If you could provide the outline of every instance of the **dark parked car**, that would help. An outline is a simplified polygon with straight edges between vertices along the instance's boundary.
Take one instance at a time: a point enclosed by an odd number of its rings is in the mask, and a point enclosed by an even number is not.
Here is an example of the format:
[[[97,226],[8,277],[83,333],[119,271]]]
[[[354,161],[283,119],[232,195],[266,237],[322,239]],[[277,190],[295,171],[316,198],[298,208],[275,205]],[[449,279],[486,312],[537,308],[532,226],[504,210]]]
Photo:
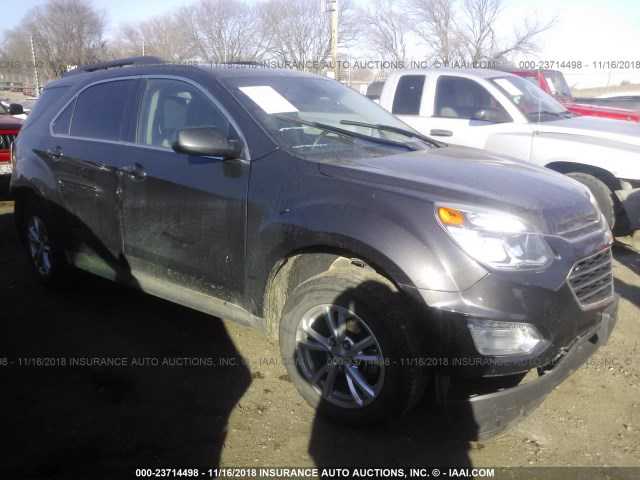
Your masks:
[[[210,314],[259,328],[279,342],[288,373],[305,399],[322,413],[345,423],[364,423],[403,413],[429,388],[450,408],[468,410],[475,416],[478,437],[496,433],[538,406],[544,396],[582,364],[607,339],[616,319],[617,298],[613,290],[610,231],[587,188],[556,173],[474,149],[449,147],[416,133],[370,100],[333,80],[300,72],[227,66],[190,68],[153,63],[158,61],[144,57],[79,68],[47,86],[14,145],[12,190],[16,198],[16,218],[33,270],[44,285],[65,286],[77,267]],[[540,377],[519,384],[530,370]]]

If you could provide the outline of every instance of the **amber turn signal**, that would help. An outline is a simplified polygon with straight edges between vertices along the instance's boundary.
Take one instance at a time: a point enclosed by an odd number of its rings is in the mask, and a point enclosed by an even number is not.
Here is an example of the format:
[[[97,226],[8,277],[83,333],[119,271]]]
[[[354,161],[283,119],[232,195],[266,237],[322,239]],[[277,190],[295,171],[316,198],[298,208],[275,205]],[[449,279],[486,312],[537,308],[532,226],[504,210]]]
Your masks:
[[[438,214],[440,219],[444,225],[460,226],[464,224],[464,218],[462,213],[458,210],[453,209],[444,207],[438,207]]]

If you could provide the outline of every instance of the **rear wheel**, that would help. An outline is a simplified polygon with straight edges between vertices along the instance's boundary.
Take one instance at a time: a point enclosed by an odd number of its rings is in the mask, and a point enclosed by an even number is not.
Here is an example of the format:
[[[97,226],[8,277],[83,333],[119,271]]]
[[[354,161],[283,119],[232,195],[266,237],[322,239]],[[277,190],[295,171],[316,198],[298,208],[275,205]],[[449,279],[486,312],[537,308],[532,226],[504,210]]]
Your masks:
[[[401,304],[399,292],[385,279],[361,268],[345,268],[332,270],[315,276],[296,288],[286,304],[280,327],[280,340],[281,350],[289,376],[307,402],[321,413],[341,423],[354,424],[369,424],[391,416],[398,416],[413,406],[423,392],[426,377],[418,359],[420,348],[411,318]]]
[[[73,270],[67,261],[62,245],[60,236],[46,209],[38,203],[30,203],[24,210],[23,220],[20,224],[22,236],[31,268],[40,282],[44,285],[50,287],[64,287],[73,279]]]
[[[579,182],[588,188],[592,193],[610,228],[613,229],[616,221],[616,202],[613,193],[606,184],[594,176],[586,173],[568,173],[567,176]]]

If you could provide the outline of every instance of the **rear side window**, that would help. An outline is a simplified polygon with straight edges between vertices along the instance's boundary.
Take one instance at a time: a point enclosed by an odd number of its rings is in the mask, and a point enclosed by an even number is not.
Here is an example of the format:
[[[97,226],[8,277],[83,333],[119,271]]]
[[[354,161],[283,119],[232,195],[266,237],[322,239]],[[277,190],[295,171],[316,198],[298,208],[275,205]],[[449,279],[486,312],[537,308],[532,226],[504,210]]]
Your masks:
[[[70,130],[71,136],[103,140],[121,140],[125,114],[131,102],[131,98],[134,92],[136,84],[135,80],[122,80],[99,84],[88,88],[80,94],[77,100]]]
[[[21,130],[23,131],[45,112],[51,107],[52,107],[68,92],[69,86],[60,86],[62,87],[47,88],[43,91],[24,123]]]
[[[71,122],[72,117],[77,99],[74,99],[56,119],[53,123],[53,132],[56,134],[65,135],[69,135]]]
[[[403,75],[398,82],[392,108],[392,113],[399,115],[419,115],[420,107],[425,80],[425,75]]]

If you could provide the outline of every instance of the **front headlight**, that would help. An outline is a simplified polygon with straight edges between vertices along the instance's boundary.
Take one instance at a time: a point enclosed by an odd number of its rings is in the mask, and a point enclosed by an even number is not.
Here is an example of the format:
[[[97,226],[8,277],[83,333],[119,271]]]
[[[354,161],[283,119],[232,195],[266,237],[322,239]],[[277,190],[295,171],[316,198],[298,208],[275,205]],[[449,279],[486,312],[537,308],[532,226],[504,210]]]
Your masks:
[[[453,240],[470,256],[479,262],[489,267],[502,270],[519,270],[542,269],[550,265],[554,258],[554,253],[541,234],[532,230],[516,216],[496,212],[476,211],[469,208],[453,208],[442,205],[436,205],[436,216],[440,224]]]

